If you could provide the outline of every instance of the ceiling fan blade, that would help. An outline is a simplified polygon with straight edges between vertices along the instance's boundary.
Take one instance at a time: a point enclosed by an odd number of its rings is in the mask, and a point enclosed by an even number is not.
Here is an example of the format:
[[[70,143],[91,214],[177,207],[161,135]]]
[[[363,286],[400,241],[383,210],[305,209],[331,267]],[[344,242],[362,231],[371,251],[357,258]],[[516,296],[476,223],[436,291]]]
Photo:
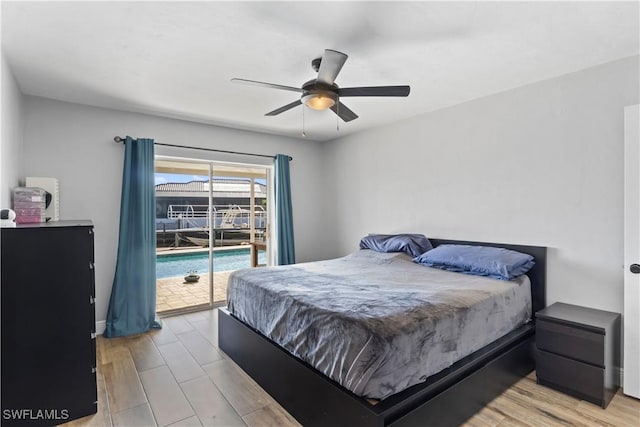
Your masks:
[[[328,86],[332,85],[347,59],[349,55],[326,48],[320,64],[317,81]]]
[[[256,86],[271,88],[292,91],[301,93],[304,91],[300,88],[293,87],[257,81],[235,78],[231,78],[231,82],[244,84],[248,84]]]
[[[372,96],[407,97],[410,92],[410,86],[379,86],[375,87],[361,87],[341,88],[337,90],[340,97]]]
[[[358,115],[356,114],[341,102],[337,102],[339,103],[334,105],[330,109],[339,116],[344,122],[348,122],[358,118]]]
[[[265,114],[265,116],[274,116],[286,111],[299,105],[301,105],[301,102],[298,98],[298,100],[279,108]]]

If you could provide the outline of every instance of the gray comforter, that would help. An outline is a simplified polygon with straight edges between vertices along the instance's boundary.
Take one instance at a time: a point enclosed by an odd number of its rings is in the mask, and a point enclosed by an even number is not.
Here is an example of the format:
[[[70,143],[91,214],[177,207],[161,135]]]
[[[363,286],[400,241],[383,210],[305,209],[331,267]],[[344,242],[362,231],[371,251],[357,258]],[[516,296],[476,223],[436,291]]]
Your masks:
[[[525,275],[511,282],[444,271],[415,264],[407,255],[399,253],[379,253],[368,250],[362,250],[345,257],[333,260],[287,266],[241,270],[231,273],[228,284],[228,307],[232,314],[293,354],[354,393],[364,397],[382,399],[420,382],[528,321],[531,315],[530,281]]]

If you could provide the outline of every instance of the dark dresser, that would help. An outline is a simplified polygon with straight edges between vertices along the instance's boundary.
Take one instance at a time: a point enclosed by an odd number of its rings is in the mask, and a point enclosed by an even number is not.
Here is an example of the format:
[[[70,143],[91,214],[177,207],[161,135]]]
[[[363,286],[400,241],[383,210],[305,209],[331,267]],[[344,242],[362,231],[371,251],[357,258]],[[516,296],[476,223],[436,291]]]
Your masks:
[[[88,221],[59,221],[45,224],[22,224],[15,228],[0,228],[1,310],[1,426],[21,425],[56,425],[97,412],[97,401],[95,352],[94,267],[94,226]]]
[[[605,409],[618,389],[617,369],[620,365],[620,328],[621,314],[561,303],[556,303],[536,313],[536,371],[538,384],[544,385],[593,403]]]

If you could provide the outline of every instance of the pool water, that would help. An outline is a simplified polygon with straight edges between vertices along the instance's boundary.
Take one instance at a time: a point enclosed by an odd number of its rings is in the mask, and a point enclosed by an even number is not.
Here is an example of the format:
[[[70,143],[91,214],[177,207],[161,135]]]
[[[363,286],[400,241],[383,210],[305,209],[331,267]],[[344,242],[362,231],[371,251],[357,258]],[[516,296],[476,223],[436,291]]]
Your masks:
[[[196,271],[200,274],[209,273],[209,255],[207,251],[203,253],[198,253],[179,255],[161,255],[157,256],[156,267],[156,278],[164,278],[184,276],[190,271]],[[229,271],[246,268],[250,268],[250,249],[236,249],[238,250],[216,251],[214,254],[214,272]],[[259,251],[258,256],[258,264],[266,264],[266,251]]]

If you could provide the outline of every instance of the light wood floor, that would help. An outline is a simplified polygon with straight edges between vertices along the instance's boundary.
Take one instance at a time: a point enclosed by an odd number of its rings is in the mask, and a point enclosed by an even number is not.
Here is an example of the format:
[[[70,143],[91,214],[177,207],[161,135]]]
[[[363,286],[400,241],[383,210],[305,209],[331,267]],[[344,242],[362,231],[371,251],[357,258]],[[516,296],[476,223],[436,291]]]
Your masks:
[[[217,310],[212,310],[164,319],[164,329],[132,337],[112,339],[98,338],[98,414],[70,422],[64,426],[293,426],[300,425],[217,347]],[[466,426],[488,427],[493,426],[581,426],[640,427],[640,401],[618,393],[606,410],[536,384],[533,373],[514,385],[467,422]]]

